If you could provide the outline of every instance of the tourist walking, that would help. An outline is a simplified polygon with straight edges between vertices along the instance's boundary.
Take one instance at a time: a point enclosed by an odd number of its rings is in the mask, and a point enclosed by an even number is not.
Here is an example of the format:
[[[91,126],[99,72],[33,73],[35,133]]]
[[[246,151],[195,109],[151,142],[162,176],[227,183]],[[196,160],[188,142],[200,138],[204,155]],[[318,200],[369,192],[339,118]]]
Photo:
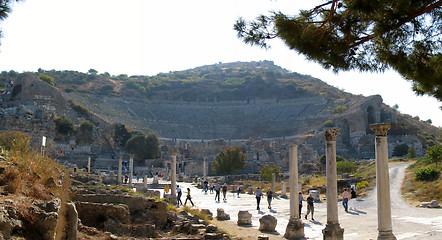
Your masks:
[[[226,199],[227,191],[227,186],[225,183],[222,188],[223,196],[223,200],[228,200]]]
[[[350,191],[351,197],[350,202],[349,206],[350,204],[350,209],[356,210],[356,197],[357,197],[354,185],[352,185],[351,188],[351,193]]]
[[[237,192],[237,196],[239,199],[240,191],[241,191],[240,186],[238,186]]]
[[[305,219],[307,219],[307,217],[311,211],[311,220],[315,221],[313,217],[314,213],[314,197],[313,199],[312,194],[309,194],[309,197],[307,199],[307,212],[305,216]]]
[[[221,187],[219,183],[217,183],[216,187],[215,185],[215,190],[216,194],[215,197],[215,201],[219,201],[218,202],[220,201],[220,191]],[[218,200],[217,199],[218,197]]]
[[[182,191],[180,187],[179,186],[178,184],[177,186],[177,190],[176,188],[177,196],[177,206],[181,205],[179,204],[183,205],[182,200],[181,202]]]
[[[167,183],[166,186],[164,188],[164,199],[166,196],[166,194],[169,194],[169,186]]]
[[[301,219],[302,202],[303,201],[304,201],[301,190],[299,193],[298,199],[299,205],[299,219]]]
[[[346,212],[348,212],[348,202],[351,197],[350,192],[349,194],[346,188],[345,188],[342,196],[343,200],[342,204]]]
[[[194,204],[191,199],[190,190],[190,188],[187,188],[187,195],[184,205],[185,207],[188,199],[192,205],[193,208]]]
[[[204,186],[204,190],[207,195],[208,187],[208,182],[206,179],[203,184]]]
[[[273,193],[270,188],[269,186],[267,193],[265,194],[267,194],[268,208],[269,209],[271,209],[271,204],[273,197]]]
[[[262,196],[262,192],[258,186],[257,189],[255,193],[256,198],[257,202],[257,210],[260,210],[260,201]]]
[[[214,186],[215,185],[211,184],[210,185],[209,189],[211,194],[213,194]]]

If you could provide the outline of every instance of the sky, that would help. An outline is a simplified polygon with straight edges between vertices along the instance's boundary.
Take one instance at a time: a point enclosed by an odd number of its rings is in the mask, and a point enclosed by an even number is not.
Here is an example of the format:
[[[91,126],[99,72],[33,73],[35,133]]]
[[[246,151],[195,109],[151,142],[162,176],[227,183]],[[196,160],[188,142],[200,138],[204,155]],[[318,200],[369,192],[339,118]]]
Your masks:
[[[0,71],[36,71],[40,68],[46,70],[73,70],[83,72],[94,69],[101,73],[153,76],[162,73],[185,70],[205,65],[240,61],[244,62],[268,60],[290,71],[313,76],[329,84],[347,92],[368,96],[377,94],[382,96],[384,103],[390,106],[398,105],[400,112],[426,120],[431,119],[434,126],[442,126],[442,103],[431,97],[416,96],[411,89],[411,83],[392,70],[381,73],[341,72],[337,74],[325,69],[289,48],[279,40],[271,40],[269,50],[244,44],[233,29],[233,25],[239,17],[252,21],[260,14],[267,14],[273,9],[293,16],[301,9],[308,9],[323,1],[263,0],[90,0],[26,0],[13,5],[13,11],[6,20],[0,23],[3,35],[0,41]]]

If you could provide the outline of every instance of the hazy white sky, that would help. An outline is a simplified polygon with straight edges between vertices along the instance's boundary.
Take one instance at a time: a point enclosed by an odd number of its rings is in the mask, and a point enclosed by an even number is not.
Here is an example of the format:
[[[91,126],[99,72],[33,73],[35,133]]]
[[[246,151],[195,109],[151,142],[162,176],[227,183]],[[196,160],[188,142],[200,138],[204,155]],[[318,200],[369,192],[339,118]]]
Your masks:
[[[300,8],[306,9],[322,1],[263,0],[91,0],[26,0],[15,5],[12,14],[0,25],[3,31],[0,48],[0,71],[36,71],[40,68],[47,70],[73,70],[85,72],[92,68],[101,73],[137,75],[155,75],[161,72],[177,71],[222,62],[272,60],[277,65],[294,72],[311,75],[345,91],[366,96],[377,94],[381,95],[385,103],[391,106],[398,104],[400,112],[415,116],[419,116],[421,120],[431,119],[434,126],[442,126],[442,112],[439,108],[442,104],[433,98],[416,96],[411,90],[411,84],[392,71],[379,74],[352,72],[346,72],[335,74],[310,61],[290,50],[279,40],[273,41],[271,50],[266,50],[244,44],[236,35],[233,25],[240,16],[251,21],[261,13],[267,13],[271,10],[279,10],[288,14],[296,14]]]

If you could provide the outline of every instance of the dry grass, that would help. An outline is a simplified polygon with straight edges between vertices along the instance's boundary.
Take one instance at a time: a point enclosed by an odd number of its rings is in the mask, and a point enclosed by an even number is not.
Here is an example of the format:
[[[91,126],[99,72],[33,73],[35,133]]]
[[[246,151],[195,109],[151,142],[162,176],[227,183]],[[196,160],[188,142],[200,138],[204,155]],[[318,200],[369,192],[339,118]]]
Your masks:
[[[416,205],[422,202],[428,202],[432,200],[438,200],[440,203],[442,200],[442,174],[439,175],[439,178],[433,181],[419,181],[414,178],[414,171],[422,167],[427,166],[436,166],[433,164],[431,164],[424,159],[419,159],[416,163],[411,165],[406,169],[405,173],[405,177],[403,183],[401,187],[401,192],[407,202],[412,205]],[[438,169],[441,169],[440,165]]]
[[[29,147],[29,137],[26,135],[19,132],[4,132],[0,134],[0,144],[3,143],[2,147],[5,151],[0,162],[0,166],[4,167],[5,169],[4,173],[0,175],[0,187],[9,193],[23,195],[34,199],[49,200],[53,198],[57,193],[57,186],[50,183],[57,182],[63,170],[61,167],[48,157],[42,155],[40,152]],[[5,144],[6,141],[11,141],[7,144]]]

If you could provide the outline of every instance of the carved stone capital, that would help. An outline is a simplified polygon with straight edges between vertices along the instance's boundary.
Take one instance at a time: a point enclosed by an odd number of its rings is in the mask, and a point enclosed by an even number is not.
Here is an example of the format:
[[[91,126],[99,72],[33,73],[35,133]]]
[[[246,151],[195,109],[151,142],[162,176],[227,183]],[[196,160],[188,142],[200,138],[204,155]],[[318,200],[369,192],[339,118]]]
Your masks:
[[[335,141],[337,136],[340,132],[341,131],[337,128],[329,128],[331,129],[326,129],[325,131],[325,135],[326,141]]]
[[[375,132],[376,136],[387,136],[388,129],[389,131],[391,127],[391,124],[389,123],[378,123],[370,125],[370,129],[374,132]]]

